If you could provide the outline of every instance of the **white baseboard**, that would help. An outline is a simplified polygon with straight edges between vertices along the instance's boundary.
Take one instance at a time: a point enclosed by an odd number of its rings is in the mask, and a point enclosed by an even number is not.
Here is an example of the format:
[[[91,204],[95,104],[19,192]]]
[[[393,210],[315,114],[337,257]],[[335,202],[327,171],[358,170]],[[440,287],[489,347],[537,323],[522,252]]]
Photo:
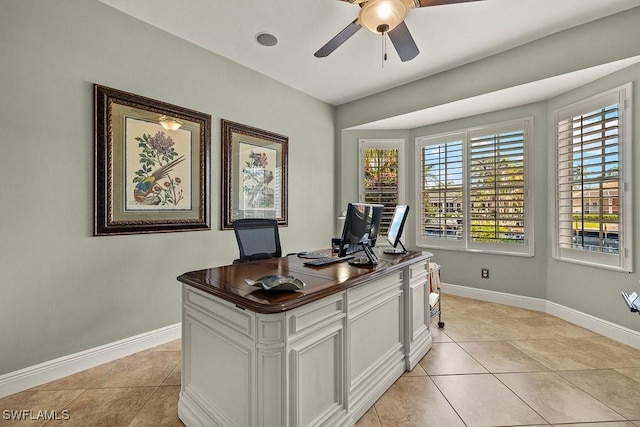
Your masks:
[[[570,308],[562,305],[547,301],[547,307],[546,312],[567,321],[575,324],[612,339],[640,350],[640,333],[636,331],[616,324],[576,310]]]
[[[442,283],[441,288],[444,293],[523,308],[547,313],[599,334],[640,350],[640,332],[610,322],[579,311],[559,304],[542,299],[523,296],[451,284]]]
[[[441,288],[444,293],[496,303],[522,308],[538,311],[546,312],[546,300],[537,298],[522,296],[494,291],[475,288],[445,283],[441,283]]]
[[[76,373],[117,359],[141,351],[181,338],[181,322],[155,330],[97,347],[62,357],[0,376],[0,398]]]

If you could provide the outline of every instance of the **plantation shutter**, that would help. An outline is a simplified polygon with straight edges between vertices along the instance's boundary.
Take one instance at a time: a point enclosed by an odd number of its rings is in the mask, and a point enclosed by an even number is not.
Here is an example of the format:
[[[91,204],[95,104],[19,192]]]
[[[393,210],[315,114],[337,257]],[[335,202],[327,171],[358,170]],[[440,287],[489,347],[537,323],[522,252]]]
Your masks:
[[[525,208],[524,151],[525,132],[522,128],[499,133],[483,134],[479,136],[471,136],[469,147],[469,196],[470,236],[472,242],[513,244],[524,244],[525,232]]]
[[[567,248],[595,252],[614,254],[619,254],[619,187],[620,153],[619,104],[615,103],[611,105],[561,119],[557,122],[557,175],[559,186],[557,197],[558,214],[559,248]]]
[[[360,173],[361,179],[359,200],[364,203],[379,204],[384,206],[382,221],[378,235],[383,236],[387,234],[396,205],[401,204],[400,197],[402,186],[402,165],[402,150],[403,140],[360,140]]]
[[[444,134],[416,138],[416,168],[420,178],[418,196],[421,202],[416,245],[426,247],[439,247],[460,250],[482,251],[533,256],[533,223],[532,218],[533,202],[529,197],[527,183],[528,165],[528,144],[532,131],[532,119],[526,118]]]
[[[421,218],[421,238],[452,240],[462,241],[463,237],[464,204],[463,197],[463,141],[455,141],[423,146],[421,150],[421,196],[422,201]]]

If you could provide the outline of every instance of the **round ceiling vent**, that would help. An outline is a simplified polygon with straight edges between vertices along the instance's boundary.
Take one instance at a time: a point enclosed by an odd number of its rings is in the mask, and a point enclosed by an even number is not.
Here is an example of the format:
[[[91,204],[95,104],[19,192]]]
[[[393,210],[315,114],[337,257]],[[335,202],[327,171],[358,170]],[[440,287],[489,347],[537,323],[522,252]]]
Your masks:
[[[256,41],[261,45],[263,46],[270,47],[274,46],[278,43],[278,39],[272,34],[263,32],[264,33],[258,33],[255,37]]]

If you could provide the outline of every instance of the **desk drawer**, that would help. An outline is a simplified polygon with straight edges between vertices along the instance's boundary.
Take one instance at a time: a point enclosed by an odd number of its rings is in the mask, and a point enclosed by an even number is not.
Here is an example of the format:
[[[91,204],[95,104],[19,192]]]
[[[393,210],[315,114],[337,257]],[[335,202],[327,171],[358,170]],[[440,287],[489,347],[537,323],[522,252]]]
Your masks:
[[[241,309],[228,302],[185,285],[184,290],[184,297],[183,299],[185,306],[195,309],[212,318],[249,337],[253,337],[254,333],[253,327],[254,323],[254,313],[246,310]]]
[[[422,262],[409,266],[409,280],[412,281],[421,279],[424,277],[426,277],[429,271],[429,264],[428,260],[423,262]]]
[[[376,297],[377,295],[386,294],[394,290],[401,289],[403,282],[403,272],[399,271],[375,280],[366,282],[348,290],[348,302],[350,311],[355,306]]]
[[[288,313],[289,335],[291,337],[304,334],[338,318],[345,316],[344,292],[335,295],[294,310]]]

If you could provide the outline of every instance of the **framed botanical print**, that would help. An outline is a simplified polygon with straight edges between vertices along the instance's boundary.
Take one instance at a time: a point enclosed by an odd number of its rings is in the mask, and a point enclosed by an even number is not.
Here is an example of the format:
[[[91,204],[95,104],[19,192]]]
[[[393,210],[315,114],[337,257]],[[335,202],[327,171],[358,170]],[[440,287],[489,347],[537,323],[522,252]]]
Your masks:
[[[230,229],[234,220],[242,218],[267,218],[276,219],[280,225],[287,225],[287,163],[288,137],[226,120],[222,120],[222,141],[223,173],[222,182],[223,204],[221,229]]]
[[[206,114],[99,85],[94,85],[95,117],[95,212],[94,235],[107,235],[202,230],[210,229],[209,193],[209,171],[211,116]]]

